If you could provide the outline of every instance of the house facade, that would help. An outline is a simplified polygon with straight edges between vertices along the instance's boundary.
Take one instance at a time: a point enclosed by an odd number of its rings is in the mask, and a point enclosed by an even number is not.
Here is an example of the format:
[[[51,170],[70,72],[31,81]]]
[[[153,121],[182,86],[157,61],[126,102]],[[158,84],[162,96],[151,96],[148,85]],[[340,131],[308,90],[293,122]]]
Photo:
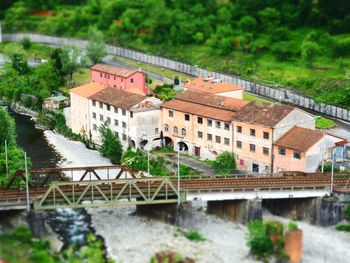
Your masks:
[[[101,140],[99,131],[99,127],[103,124],[107,122],[110,128],[120,140],[124,149],[126,149],[129,145],[134,148],[140,147],[145,149],[161,145],[160,144],[159,136],[160,134],[160,106],[161,102],[159,99],[152,97],[148,97],[118,89],[111,88],[107,88],[89,97],[89,110],[91,135],[91,140],[98,144],[101,144]]]
[[[278,104],[272,104],[256,102],[251,102],[241,109],[233,118],[234,142],[233,147],[233,151],[236,155],[238,168],[249,172],[262,173],[269,173],[273,171],[273,163],[274,143],[285,133],[296,125],[311,129],[315,129],[315,117],[299,109],[284,105]]]
[[[113,66],[102,64],[95,64],[91,69],[91,81],[94,82],[99,83],[107,87],[111,87],[122,90],[134,93],[141,95],[150,95],[150,89],[146,86],[145,81],[145,75],[143,72],[135,70],[129,70],[120,68]]]
[[[218,79],[215,79],[211,77],[203,78],[204,77],[199,77],[195,79],[188,82],[184,85],[184,90],[189,90],[205,92],[215,95],[224,96],[242,100],[243,98],[243,88],[227,83],[225,83]]]
[[[224,151],[232,151],[232,141],[233,137],[231,120],[238,110],[242,108],[247,103],[241,100],[214,95],[207,93],[188,90],[183,93],[178,95],[175,99],[164,103],[161,107],[161,117],[163,136],[166,145],[171,145],[176,149],[179,147],[182,152],[196,156],[202,159],[215,159],[217,155]]]

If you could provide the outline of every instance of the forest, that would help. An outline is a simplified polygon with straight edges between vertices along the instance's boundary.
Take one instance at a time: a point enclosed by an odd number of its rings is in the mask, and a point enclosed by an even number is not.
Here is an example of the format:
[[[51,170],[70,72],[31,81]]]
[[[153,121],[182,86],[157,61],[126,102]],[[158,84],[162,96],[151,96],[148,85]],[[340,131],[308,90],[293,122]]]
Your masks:
[[[102,32],[107,43],[128,47],[205,67],[211,70],[222,71],[241,76],[248,79],[276,86],[290,87],[317,100],[346,107],[350,104],[350,1],[344,0],[331,1],[327,0],[230,0],[142,0],[81,0],[77,1],[61,0],[29,0],[23,1],[5,0],[0,3],[0,16],[4,32],[37,32],[51,35],[81,38],[88,38],[89,29],[93,26]]]

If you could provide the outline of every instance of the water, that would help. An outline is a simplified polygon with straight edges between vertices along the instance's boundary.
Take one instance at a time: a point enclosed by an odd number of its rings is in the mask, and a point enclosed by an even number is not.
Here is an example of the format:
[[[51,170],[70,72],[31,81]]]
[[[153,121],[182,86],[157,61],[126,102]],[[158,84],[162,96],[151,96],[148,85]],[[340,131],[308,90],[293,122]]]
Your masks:
[[[23,148],[31,159],[33,168],[56,167],[63,161],[63,158],[48,144],[43,131],[35,128],[35,124],[31,119],[31,117],[14,113],[13,116],[15,119],[16,124],[17,140],[18,145]],[[69,245],[73,244],[79,247],[87,243],[86,242],[87,234],[94,231],[90,223],[91,222],[90,217],[83,209],[59,209],[47,212],[46,220],[54,231],[63,239],[64,244],[63,248],[65,248]]]

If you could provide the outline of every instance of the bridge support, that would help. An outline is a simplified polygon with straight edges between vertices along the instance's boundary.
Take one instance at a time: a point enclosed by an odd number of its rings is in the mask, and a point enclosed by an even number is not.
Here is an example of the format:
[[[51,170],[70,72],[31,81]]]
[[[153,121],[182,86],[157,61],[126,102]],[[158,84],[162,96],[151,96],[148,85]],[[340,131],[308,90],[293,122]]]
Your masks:
[[[346,204],[342,202],[339,202],[338,198],[334,197],[316,197],[312,198],[306,198],[284,199],[267,199],[263,200],[263,207],[267,208],[271,213],[281,216],[290,218],[294,220],[298,220],[310,222],[311,224],[318,225],[326,226],[333,225],[338,223],[344,219],[344,212],[346,208]]]
[[[233,200],[211,201],[207,201],[207,211],[209,214],[213,214],[228,220],[244,223],[248,222],[252,220],[262,220],[262,204],[261,199],[254,199],[252,200]]]
[[[174,225],[181,226],[186,226],[191,219],[192,215],[192,206],[190,201],[186,203],[182,203],[178,207],[176,203],[166,204],[139,205],[136,206],[136,214],[142,216],[148,217],[157,220]]]

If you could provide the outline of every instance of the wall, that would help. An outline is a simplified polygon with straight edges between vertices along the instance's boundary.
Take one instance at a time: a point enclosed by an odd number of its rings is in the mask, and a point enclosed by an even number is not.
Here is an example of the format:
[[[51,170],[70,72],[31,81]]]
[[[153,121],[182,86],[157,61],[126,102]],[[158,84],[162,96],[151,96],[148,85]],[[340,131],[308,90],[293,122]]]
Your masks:
[[[88,137],[90,131],[88,114],[89,112],[88,103],[88,99],[72,92],[70,93],[71,105],[70,111],[71,117],[71,127],[73,132],[78,133],[85,133]]]
[[[184,73],[194,76],[206,76],[210,75],[216,78],[222,79],[225,82],[243,87],[245,91],[283,102],[289,103],[294,105],[312,110],[316,112],[347,121],[350,121],[350,110],[343,108],[323,103],[319,103],[312,99],[306,96],[293,91],[282,88],[277,89],[266,85],[249,81],[237,76],[208,71],[208,70],[187,64],[156,56],[149,55],[133,50],[115,46],[107,45],[107,50],[109,54],[115,55],[146,63],[148,63]],[[26,37],[28,37],[32,42],[59,45],[74,45],[82,48],[86,46],[87,41],[72,39],[62,38],[36,34],[30,34],[18,33],[16,34],[3,34],[2,40],[7,41],[19,41]]]
[[[279,152],[279,146],[274,146],[274,172],[287,171],[298,171],[305,172],[306,170],[306,165],[305,152],[301,152],[301,159],[298,159],[294,158],[294,151],[295,150],[286,148],[285,152],[287,153],[284,155],[280,155]],[[316,171],[311,171],[314,172]]]
[[[220,93],[216,93],[216,95],[224,96],[233,98],[240,99],[242,100],[243,98],[243,91],[241,90],[237,90],[239,91],[233,91]]]

